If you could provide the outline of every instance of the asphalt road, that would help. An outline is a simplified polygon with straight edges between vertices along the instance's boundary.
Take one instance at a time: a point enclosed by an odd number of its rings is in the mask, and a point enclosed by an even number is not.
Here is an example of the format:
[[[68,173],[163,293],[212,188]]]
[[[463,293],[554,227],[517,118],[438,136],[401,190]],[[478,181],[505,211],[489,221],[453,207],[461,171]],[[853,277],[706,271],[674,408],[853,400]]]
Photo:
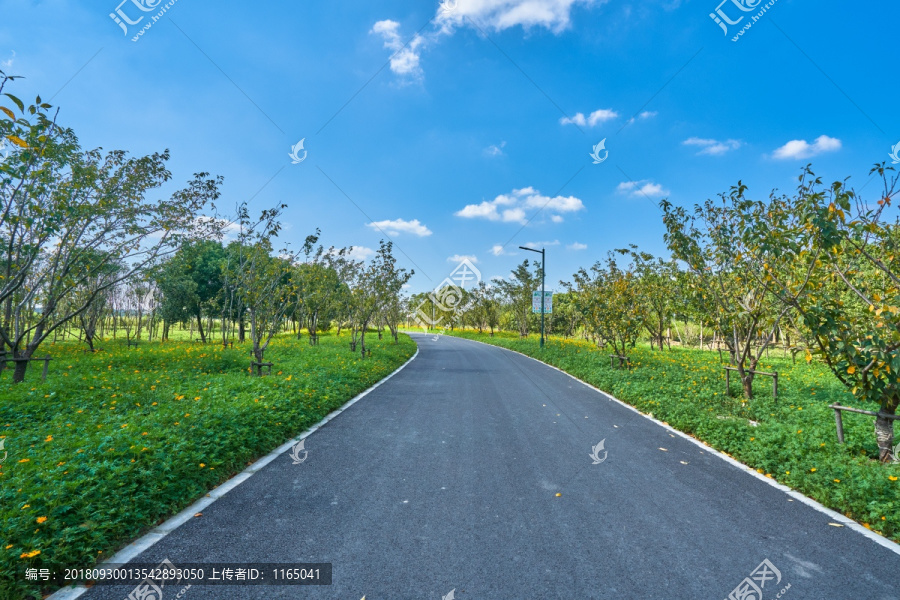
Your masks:
[[[563,374],[515,353],[455,338],[416,336],[421,354],[401,372],[305,440],[308,459],[297,466],[286,453],[139,557],[141,563],[259,563],[332,562],[333,586],[193,586],[181,595],[182,600],[299,598],[360,600],[453,599],[658,599],[725,600],[766,558],[780,573],[780,580],[763,578],[762,597],[735,595],[742,600],[772,600],[778,597],[788,600],[900,599],[900,556],[848,528],[829,527],[830,518]],[[81,598],[123,600],[132,587],[94,587]],[[602,439],[605,444],[598,465],[589,455]],[[167,587],[163,600],[175,599],[178,588]]]

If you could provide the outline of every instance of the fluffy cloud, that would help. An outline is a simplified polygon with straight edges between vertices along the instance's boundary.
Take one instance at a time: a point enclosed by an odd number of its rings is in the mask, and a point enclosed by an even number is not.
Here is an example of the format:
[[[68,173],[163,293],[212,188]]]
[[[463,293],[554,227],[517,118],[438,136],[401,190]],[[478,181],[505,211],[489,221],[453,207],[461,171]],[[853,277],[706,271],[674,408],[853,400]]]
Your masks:
[[[354,246],[348,254],[349,257],[354,260],[367,260],[371,258],[376,254],[375,250],[367,247],[361,246]]]
[[[502,141],[499,145],[491,145],[483,150],[483,154],[488,157],[496,157],[504,154],[503,149],[506,145],[506,141]]]
[[[649,198],[668,196],[670,192],[661,185],[648,180],[642,180],[640,181],[632,181],[620,183],[617,188],[617,192],[629,194],[634,197],[645,196]]]
[[[467,260],[473,264],[477,264],[479,261],[475,255],[463,255],[457,254],[447,258],[447,262],[452,263],[458,264],[463,262]]]
[[[611,109],[600,109],[593,112],[587,117],[582,113],[579,112],[572,117],[562,117],[559,122],[563,125],[573,124],[579,126],[586,126],[593,127],[599,124],[619,117],[619,113]]]
[[[417,78],[421,77],[422,73],[420,65],[421,52],[427,40],[422,36],[417,34],[405,45],[399,33],[399,23],[392,20],[383,20],[375,23],[370,33],[380,35],[384,41],[384,47],[394,52],[390,59],[390,68],[395,74]]]
[[[479,204],[472,204],[455,213],[458,217],[469,218],[479,218],[491,221],[508,222],[523,224],[527,223],[527,215],[541,209],[546,210],[554,222],[559,222],[563,220],[561,213],[570,213],[579,211],[585,208],[581,200],[573,196],[557,196],[553,198],[543,195],[532,187],[514,190],[511,194],[501,194],[491,201],[484,201]]]
[[[576,5],[600,4],[595,0],[456,0],[456,6],[451,10],[438,9],[437,19],[444,31],[464,23],[466,18],[499,31],[518,26],[528,29],[534,27],[542,27],[557,33],[569,27],[571,8]]]
[[[728,151],[737,149],[742,146],[742,142],[732,139],[724,141],[720,141],[713,139],[708,139],[692,137],[682,142],[685,145],[699,147],[698,155],[721,155],[727,153]]]
[[[821,135],[811,144],[804,140],[792,140],[774,151],[773,156],[776,159],[786,160],[793,159],[806,159],[827,152],[833,152],[841,149],[842,145],[841,140],[824,135]]]
[[[560,245],[560,241],[556,240],[555,241],[531,242],[526,242],[523,246],[537,250],[539,250],[542,248],[550,246],[556,246]]]
[[[395,52],[391,59],[391,68],[394,73],[414,79],[420,79],[422,75],[420,64],[421,52],[428,43],[436,43],[441,37],[451,35],[457,28],[475,23],[479,26],[499,31],[519,26],[526,30],[535,27],[544,28],[558,34],[565,30],[570,24],[571,9],[577,5],[603,4],[606,0],[449,0],[437,8],[434,31],[423,34],[415,34],[409,43],[404,46],[403,39],[399,31],[399,23],[389,19],[376,22],[370,33],[383,36],[385,48]]]
[[[402,219],[386,220],[369,223],[367,226],[378,231],[383,231],[392,236],[398,236],[402,233],[407,233],[421,237],[426,237],[432,235],[432,231],[422,224],[416,219],[409,221]]]
[[[585,244],[579,243],[578,242],[574,242],[574,243],[568,245],[565,247],[569,250],[578,251],[585,250],[589,247]]]

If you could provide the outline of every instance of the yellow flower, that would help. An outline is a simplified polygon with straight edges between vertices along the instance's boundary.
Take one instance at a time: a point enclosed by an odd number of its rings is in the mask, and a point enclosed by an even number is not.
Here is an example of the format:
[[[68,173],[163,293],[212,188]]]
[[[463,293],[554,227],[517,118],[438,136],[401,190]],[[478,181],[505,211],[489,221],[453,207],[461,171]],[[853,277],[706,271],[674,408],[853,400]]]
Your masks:
[[[23,459],[17,462],[21,463],[30,462],[30,459]]]
[[[7,550],[13,547],[13,545],[11,544],[5,547],[6,550],[7,548]]]
[[[41,552],[40,550],[35,550],[33,551],[28,553],[24,553],[20,555],[20,558],[32,558],[42,553]]]
[[[897,481],[898,479],[898,477],[894,476],[889,476],[889,480],[892,481]]]
[[[816,468],[812,468],[811,467],[810,472],[816,472],[817,469]]]
[[[42,516],[37,518],[36,521],[39,524],[41,524],[47,521],[47,517]]]
[[[834,479],[835,484],[836,483],[840,483],[841,480],[839,479]]]
[[[200,468],[204,468],[206,465],[204,463],[200,463]]]

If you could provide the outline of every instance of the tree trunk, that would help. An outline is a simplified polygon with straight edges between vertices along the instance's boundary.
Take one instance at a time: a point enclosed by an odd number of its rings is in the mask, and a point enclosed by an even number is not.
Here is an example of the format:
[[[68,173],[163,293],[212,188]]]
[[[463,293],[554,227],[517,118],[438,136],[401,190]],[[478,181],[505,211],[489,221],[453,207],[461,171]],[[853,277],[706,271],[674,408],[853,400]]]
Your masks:
[[[202,343],[206,343],[206,339],[203,327],[202,319],[199,311],[196,315],[198,330],[198,332],[201,338]]]
[[[22,360],[15,363],[13,375],[13,383],[16,384],[24,382],[26,373],[30,362]],[[15,358],[29,358],[26,356],[20,355]]]
[[[875,422],[874,428],[879,451],[879,460],[883,463],[893,462],[894,458],[894,449],[893,445],[894,439],[894,421],[885,417],[877,416]],[[882,406],[881,412],[892,415],[896,413],[896,407],[886,406]]]

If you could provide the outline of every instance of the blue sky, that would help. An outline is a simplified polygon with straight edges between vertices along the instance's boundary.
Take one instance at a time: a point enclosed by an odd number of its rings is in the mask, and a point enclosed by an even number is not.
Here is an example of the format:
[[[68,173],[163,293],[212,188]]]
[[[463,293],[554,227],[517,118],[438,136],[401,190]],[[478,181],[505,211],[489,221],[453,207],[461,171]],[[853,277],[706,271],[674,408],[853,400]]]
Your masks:
[[[165,195],[200,170],[225,176],[221,206],[227,210],[245,200],[256,210],[287,203],[285,236],[296,247],[318,226],[325,244],[373,249],[386,234],[395,241],[403,265],[416,270],[411,291],[427,291],[451,273],[454,256],[474,256],[484,277],[502,276],[529,254],[516,249],[527,242],[548,244],[548,285],[603,257],[607,250],[631,244],[665,256],[659,199],[686,206],[710,198],[742,180],[758,198],[776,188],[789,192],[806,162],[826,180],[849,177],[860,189],[873,162],[886,160],[900,137],[895,31],[900,9],[896,3],[777,0],[735,43],[731,38],[767,5],[759,0],[622,1],[612,0],[458,0],[442,8],[437,1],[327,2],[316,0],[265,3],[177,0],[135,43],[131,38],[172,0],[0,0],[0,69],[26,78],[8,90],[27,98],[39,94],[61,108],[60,122],[75,129],[84,145],[146,154],[169,147],[174,178]],[[725,34],[709,15],[718,9],[732,21],[745,17]],[[127,34],[108,16],[118,8],[133,22]],[[609,157],[598,165],[588,155],[603,138]],[[306,161],[293,165],[288,153],[303,138]],[[874,182],[862,195],[878,194]]]

